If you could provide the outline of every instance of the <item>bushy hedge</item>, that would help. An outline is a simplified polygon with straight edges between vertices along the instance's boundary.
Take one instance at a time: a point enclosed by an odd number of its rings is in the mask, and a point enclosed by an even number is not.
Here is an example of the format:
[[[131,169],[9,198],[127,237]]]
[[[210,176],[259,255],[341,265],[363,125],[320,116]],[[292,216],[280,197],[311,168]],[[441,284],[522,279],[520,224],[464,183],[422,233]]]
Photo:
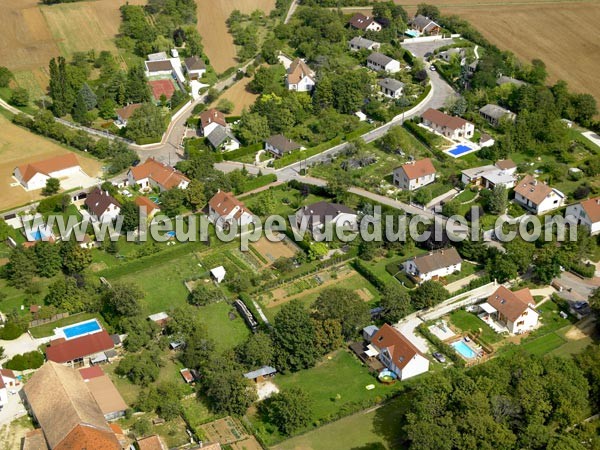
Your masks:
[[[373,271],[364,264],[361,260],[357,259],[352,264],[356,271],[364,277],[380,291],[383,291],[387,285],[384,281],[379,278]]]
[[[260,142],[246,147],[242,147],[238,149],[229,152],[223,153],[223,159],[229,161],[238,159],[244,156],[249,155],[255,153],[263,148],[263,144],[264,143]]]
[[[284,156],[279,159],[275,160],[274,167],[277,168],[285,167],[291,164],[298,162],[302,160],[316,155],[330,148],[341,144],[343,140],[341,136],[337,136],[337,137],[329,141],[320,144],[314,147],[305,150],[295,151],[288,154]]]
[[[29,369],[36,369],[42,366],[44,362],[44,358],[43,354],[38,351],[32,351],[19,355],[15,355],[14,357],[4,364],[4,367],[8,369],[21,371]]]
[[[12,340],[16,339],[22,335],[26,330],[24,329],[16,323],[12,322],[7,322],[4,327],[0,331],[0,340]]]
[[[410,132],[420,141],[429,147],[435,147],[437,142],[436,141],[436,136],[424,129],[412,120],[409,120],[404,122],[403,126]]]
[[[264,175],[261,175],[247,180],[244,184],[241,193],[248,192],[259,188],[267,185],[276,181],[277,181],[277,176],[274,174],[268,174]]]
[[[450,359],[451,359],[456,366],[461,367],[465,367],[465,360],[461,357],[458,354],[452,346],[443,342],[429,331],[425,324],[422,324],[417,327],[417,330],[441,352]]]
[[[577,262],[570,265],[569,269],[579,275],[586,278],[590,278],[594,277],[595,273],[595,265],[585,264]]]

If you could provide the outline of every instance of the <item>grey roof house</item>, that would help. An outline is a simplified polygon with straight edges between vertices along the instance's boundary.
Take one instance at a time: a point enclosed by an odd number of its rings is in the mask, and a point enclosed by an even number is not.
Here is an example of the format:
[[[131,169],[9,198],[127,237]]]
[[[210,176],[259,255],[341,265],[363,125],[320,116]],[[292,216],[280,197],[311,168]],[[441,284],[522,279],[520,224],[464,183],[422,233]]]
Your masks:
[[[218,150],[231,151],[240,148],[240,143],[231,132],[229,129],[221,126],[217,126],[207,137],[207,139],[212,147]]]
[[[353,38],[349,42],[349,49],[352,51],[357,51],[362,49],[373,50],[378,50],[381,44],[378,42],[358,36]]]
[[[265,150],[271,153],[277,157],[280,157],[286,154],[290,153],[295,150],[303,149],[301,144],[297,143],[281,134],[280,134],[269,137],[265,142]]]
[[[305,227],[312,232],[322,230],[326,224],[331,223],[335,226],[346,226],[353,227],[357,226],[357,213],[350,208],[342,204],[332,203],[321,201],[300,208],[296,213],[296,224],[300,229]]]
[[[377,52],[373,52],[368,56],[367,61],[367,67],[373,70],[378,71],[386,71],[392,73],[398,72],[400,69],[400,62],[384,54]]]
[[[498,126],[502,118],[506,117],[510,120],[514,120],[516,118],[516,114],[506,109],[494,104],[487,104],[479,109],[479,114],[494,127]]]
[[[404,83],[392,78],[385,78],[378,81],[378,85],[379,85],[382,93],[386,96],[395,99],[403,95]]]

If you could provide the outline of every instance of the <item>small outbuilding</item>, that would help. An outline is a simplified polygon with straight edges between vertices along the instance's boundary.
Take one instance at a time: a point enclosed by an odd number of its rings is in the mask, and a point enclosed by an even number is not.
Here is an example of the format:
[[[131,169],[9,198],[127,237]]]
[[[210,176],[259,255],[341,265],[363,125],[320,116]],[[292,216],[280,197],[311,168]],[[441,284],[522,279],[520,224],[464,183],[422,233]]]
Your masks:
[[[264,366],[258,369],[244,374],[244,377],[253,381],[256,382],[264,381],[265,379],[274,377],[278,370],[270,366]]]
[[[222,266],[218,266],[218,267],[211,269],[210,272],[211,277],[218,283],[220,283],[224,280],[226,273],[226,269]]]

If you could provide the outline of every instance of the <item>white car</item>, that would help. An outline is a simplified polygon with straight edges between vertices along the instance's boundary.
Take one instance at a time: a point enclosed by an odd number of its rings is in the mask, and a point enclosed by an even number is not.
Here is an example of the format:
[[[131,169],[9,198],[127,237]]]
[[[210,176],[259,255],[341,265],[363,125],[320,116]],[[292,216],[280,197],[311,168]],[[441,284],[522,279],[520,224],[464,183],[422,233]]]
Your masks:
[[[429,69],[431,70],[429,71],[436,71],[436,67],[433,65],[431,65]]]

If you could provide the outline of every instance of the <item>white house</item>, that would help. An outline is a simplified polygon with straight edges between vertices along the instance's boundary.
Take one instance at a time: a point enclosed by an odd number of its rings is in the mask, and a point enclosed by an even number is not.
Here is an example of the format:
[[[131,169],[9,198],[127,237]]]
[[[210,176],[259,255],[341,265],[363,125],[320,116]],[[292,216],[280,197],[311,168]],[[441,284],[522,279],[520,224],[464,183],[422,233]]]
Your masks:
[[[436,170],[430,158],[427,158],[416,161],[411,161],[395,169],[393,173],[393,179],[394,185],[403,190],[415,190],[434,182],[436,177]]]
[[[68,153],[63,155],[57,156],[44,160],[33,163],[26,164],[16,167],[13,173],[14,178],[28,191],[44,188],[49,178],[63,179],[82,175],[88,177],[82,169],[76,156],[72,153]]]
[[[332,229],[344,226],[355,231],[358,227],[358,217],[356,212],[345,205],[320,201],[303,207],[296,212],[296,224],[300,230],[305,227],[312,233],[317,231],[322,232],[327,224],[332,224]]]
[[[224,279],[226,274],[226,270],[223,266],[219,266],[210,270],[210,274],[213,279],[218,283],[221,283]]]
[[[300,92],[311,92],[314,88],[316,84],[315,78],[315,74],[302,59],[298,58],[293,61],[287,71],[286,80],[286,86],[288,90]]]
[[[474,125],[462,118],[448,115],[436,109],[430,108],[421,115],[423,120],[422,124],[434,131],[450,139],[456,140],[462,138],[469,138],[473,137],[474,131]]]
[[[200,131],[203,136],[208,137],[214,130],[220,126],[226,128],[228,125],[226,121],[225,117],[223,113],[213,108],[207,110],[202,112],[199,117],[200,119],[199,123]]]
[[[419,284],[425,281],[438,279],[460,271],[462,267],[462,259],[454,247],[437,250],[424,255],[418,256],[410,259],[404,263],[404,271]]]
[[[378,71],[382,71],[390,73],[395,73],[400,71],[400,62],[384,54],[377,52],[373,52],[368,56],[367,61],[367,67],[373,70]]]
[[[228,229],[235,221],[240,228],[254,222],[253,215],[242,202],[237,199],[231,192],[219,191],[209,200],[208,207],[209,218],[215,225],[215,227],[222,229]]]
[[[514,188],[515,196],[515,201],[534,214],[538,215],[543,214],[563,206],[565,201],[565,195],[560,191],[547,185],[530,175],[526,175]]]
[[[538,323],[539,315],[535,310],[535,302],[529,289],[525,288],[515,292],[510,291],[505,286],[500,286],[480,307],[485,313],[483,320],[486,321],[492,320],[513,334],[519,334],[535,329]]]
[[[481,186],[485,188],[492,189],[497,185],[501,184],[508,188],[512,188],[515,186],[517,179],[515,172],[517,167],[515,163],[510,160],[502,160],[493,165],[489,165],[466,169],[461,172],[461,180],[464,185],[471,184],[475,186]]]
[[[405,84],[404,83],[392,78],[385,78],[377,82],[379,86],[382,94],[387,97],[394,99],[396,99],[402,96]]]
[[[156,187],[162,192],[173,188],[186,189],[190,181],[183,173],[174,168],[155,160],[154,158],[148,158],[144,163],[130,169],[127,174],[128,185],[133,186],[138,185],[142,191],[149,191]]]
[[[427,372],[429,368],[429,360],[398,330],[388,324],[384,324],[370,339],[370,344],[378,353],[377,357],[386,368],[395,373],[401,382],[407,379]]]
[[[348,43],[350,51],[358,51],[363,49],[370,50],[378,50],[381,45],[380,43],[360,36],[358,36],[351,39]]]
[[[208,141],[214,149],[224,151],[226,152],[236,150],[240,148],[241,144],[231,132],[228,128],[221,126],[216,126],[213,130],[207,137]]]
[[[587,226],[590,230],[591,234],[596,234],[600,232],[600,197],[589,199],[579,203],[568,206],[565,213],[565,218],[572,223]]]
[[[370,16],[366,16],[361,13],[356,13],[349,19],[348,23],[351,27],[359,30],[379,32],[382,28],[381,24],[374,20],[374,18]]]
[[[206,65],[204,61],[200,58],[196,56],[185,58],[184,62],[184,66],[188,75],[190,79],[198,79],[202,77],[206,72]]]
[[[283,156],[296,150],[305,149],[301,144],[295,142],[281,134],[280,134],[269,137],[265,142],[265,151],[272,153],[275,157],[279,158]]]
[[[119,202],[111,196],[108,192],[96,187],[87,196],[84,203],[92,217],[100,222],[109,222],[115,219],[119,214],[121,210],[121,206]]]
[[[17,386],[18,382],[16,377],[12,370],[6,369],[0,369],[0,409],[8,403],[8,392],[10,387]]]

